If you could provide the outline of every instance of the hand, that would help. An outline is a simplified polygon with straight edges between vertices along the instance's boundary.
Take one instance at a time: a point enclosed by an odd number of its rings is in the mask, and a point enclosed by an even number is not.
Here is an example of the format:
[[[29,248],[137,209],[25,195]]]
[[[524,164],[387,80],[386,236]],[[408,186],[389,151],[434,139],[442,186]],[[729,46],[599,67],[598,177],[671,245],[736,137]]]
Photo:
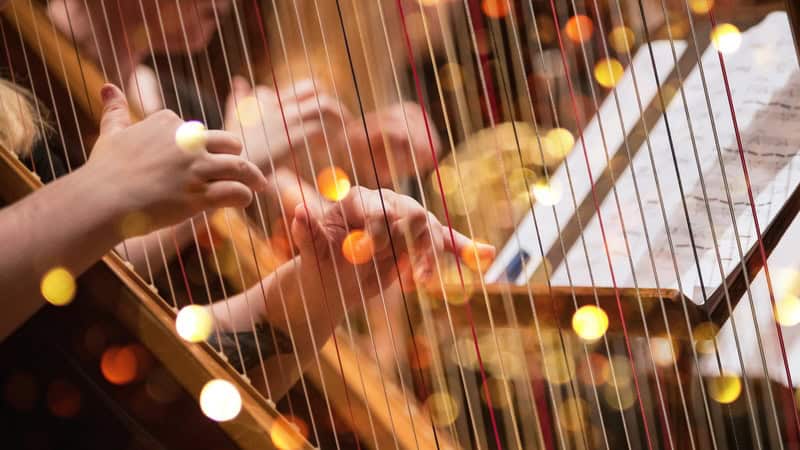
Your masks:
[[[272,170],[270,160],[276,160],[286,155],[290,150],[289,139],[296,152],[305,152],[303,136],[315,144],[319,143],[326,122],[333,126],[340,125],[342,113],[347,121],[351,119],[349,113],[331,97],[316,92],[313,83],[309,80],[304,80],[280,92],[280,103],[275,90],[262,86],[251,87],[247,81],[240,77],[234,77],[232,91],[226,102],[225,129],[239,136],[246,147],[246,156],[266,173]]]
[[[413,102],[397,103],[384,109],[366,114],[367,131],[365,131],[361,119],[351,121],[347,126],[347,136],[361,183],[371,187],[393,187],[389,165],[390,154],[398,178],[415,177],[420,175],[435,166],[421,107]],[[438,134],[431,123],[430,130],[434,151],[438,155],[441,144]],[[337,137],[337,148],[347,151],[344,132]],[[373,168],[370,148],[376,164]],[[376,170],[379,182],[376,184]],[[413,164],[416,160],[416,170]]]
[[[334,271],[333,262],[335,258],[344,292],[345,301],[352,306],[361,300],[355,277],[359,277],[365,296],[372,297],[378,293],[379,286],[387,287],[400,275],[406,287],[431,275],[433,268],[431,258],[434,252],[449,251],[458,256],[469,246],[474,244],[479,256],[493,258],[496,250],[492,246],[475,242],[453,229],[451,238],[450,231],[413,199],[386,189],[379,191],[356,187],[340,203],[327,205],[325,210],[321,211],[309,204],[308,209],[302,204],[297,206],[292,227],[292,235],[299,250],[302,264],[315,264],[318,258],[321,272],[328,278],[324,283],[331,287],[327,292],[337,292],[335,280],[330,279]],[[348,236],[348,228],[351,234],[356,230],[366,231],[366,236],[351,246],[342,245]],[[364,258],[353,264],[353,258],[347,258],[344,253],[350,251]],[[310,269],[305,271],[319,277],[318,269]],[[373,264],[373,257],[377,267],[377,272]]]
[[[224,131],[212,130],[206,132],[206,149],[184,150],[177,145],[175,133],[183,121],[172,112],[164,110],[150,116],[135,125],[131,124],[127,100],[119,89],[112,85],[105,85],[102,91],[104,107],[99,136],[85,169],[93,172],[92,177],[98,184],[98,189],[106,190],[114,200],[120,220],[133,213],[141,214],[146,225],[136,231],[141,234],[180,222],[206,209],[226,207],[245,207],[252,201],[252,190],[260,191],[266,188],[266,181],[258,168],[240,157],[241,145],[235,136]]]

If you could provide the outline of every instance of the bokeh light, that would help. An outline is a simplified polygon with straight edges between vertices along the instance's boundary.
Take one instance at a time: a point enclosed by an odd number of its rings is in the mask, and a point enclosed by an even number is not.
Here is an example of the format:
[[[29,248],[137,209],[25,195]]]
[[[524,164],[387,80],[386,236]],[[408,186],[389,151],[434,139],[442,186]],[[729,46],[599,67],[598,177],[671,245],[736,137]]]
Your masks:
[[[343,170],[337,167],[327,167],[320,171],[317,177],[317,182],[320,193],[327,199],[333,201],[339,201],[345,198],[349,192],[351,187],[351,183],[349,178]]]
[[[532,189],[533,196],[538,202],[548,206],[557,204],[561,198],[561,189],[559,184],[554,180],[547,181],[545,180],[539,180],[534,185]]]
[[[591,38],[594,31],[594,25],[592,19],[585,15],[575,15],[568,20],[564,28],[564,32],[569,39],[576,43],[580,43],[588,41]]]
[[[708,393],[716,402],[723,404],[728,404],[732,403],[738,399],[742,390],[742,383],[740,378],[735,375],[723,373],[723,375],[712,377],[708,382]]]
[[[485,240],[479,239],[475,239],[473,242],[463,248],[460,255],[463,262],[473,271],[477,273],[481,273],[486,271],[489,268],[493,261],[493,255],[489,252],[479,250],[481,249],[475,243],[487,244]]]
[[[280,420],[276,420],[270,429],[270,438],[277,449],[282,450],[294,450],[304,448],[305,440],[308,436],[308,425],[301,419],[295,416],[290,415],[286,415]]]
[[[787,295],[776,303],[774,309],[775,319],[781,326],[793,326],[800,323],[800,298],[794,295]]]
[[[617,85],[617,84],[624,74],[624,67],[617,59],[613,58],[602,59],[595,65],[594,72],[595,78],[600,85],[606,88],[612,88]]]
[[[608,384],[621,388],[630,386],[632,382],[633,378],[631,363],[631,361],[625,357],[620,355],[617,355],[610,358],[611,375],[608,381]]]
[[[147,233],[151,229],[152,223],[152,219],[146,214],[138,211],[134,211],[124,216],[119,225],[121,235],[125,238],[129,238],[139,236]]]
[[[542,364],[546,369],[543,370],[545,378],[552,384],[558,385],[567,383],[572,379],[573,375],[571,368],[568,366],[564,355],[554,351],[544,356]]]
[[[508,4],[508,0],[483,0],[482,5],[482,9],[485,15],[489,17],[497,19],[505,17],[509,13]]]
[[[198,151],[206,147],[206,129],[204,124],[198,121],[187,121],[179,126],[175,133],[175,139],[178,147],[185,151]]]
[[[362,230],[353,230],[347,235],[342,244],[342,253],[346,260],[352,264],[357,265],[365,264],[371,260],[374,253],[374,242],[369,234]]]
[[[450,62],[443,65],[439,68],[439,73],[440,81],[444,90],[452,92],[455,92],[462,88],[464,81],[461,67],[459,64]]]
[[[608,45],[616,52],[622,54],[626,54],[631,51],[636,42],[636,37],[634,31],[630,28],[626,26],[617,26],[608,34]]]
[[[176,318],[176,332],[186,341],[195,343],[207,340],[213,330],[214,321],[212,315],[205,307],[198,305],[187,305],[180,310]]]
[[[48,409],[54,416],[62,418],[70,418],[76,416],[79,412],[81,408],[81,393],[73,384],[63,380],[55,380],[48,386],[47,395],[47,403]]]
[[[665,367],[671,365],[676,359],[678,347],[671,342],[669,338],[665,337],[652,337],[650,340],[650,348],[653,360],[658,366]]]
[[[242,405],[242,400],[239,392],[233,384],[228,381],[220,379],[214,379],[205,384],[200,393],[200,407],[204,414],[211,419],[220,422],[231,420],[235,418],[240,412]]]
[[[435,392],[428,397],[425,401],[425,408],[429,411],[431,419],[434,425],[439,427],[443,426],[447,426],[453,423],[457,418],[459,414],[459,406],[455,399],[447,392]]]
[[[603,399],[613,410],[624,411],[633,407],[636,400],[636,397],[632,389],[628,386],[623,386],[618,388],[611,384],[608,384],[603,387],[602,391]]]
[[[577,378],[583,383],[590,386],[600,386],[606,383],[610,375],[610,366],[607,358],[599,353],[593,352],[588,354],[586,359],[582,359],[576,371]]]
[[[559,421],[564,428],[570,431],[577,432],[581,431],[586,420],[586,412],[588,408],[583,400],[574,397],[570,397],[558,406],[558,417]]]
[[[5,402],[15,410],[24,412],[33,410],[39,397],[37,385],[32,375],[26,372],[15,372],[8,377],[3,386],[3,395]]]
[[[69,304],[74,298],[76,291],[76,281],[72,274],[66,269],[62,267],[57,267],[47,272],[42,279],[40,286],[43,297],[50,303],[57,306],[63,306]]]
[[[588,341],[593,341],[598,339],[606,333],[609,324],[607,314],[599,307],[592,305],[585,305],[576,310],[572,318],[572,327],[576,334],[582,339]]]
[[[110,383],[118,385],[124,385],[134,381],[137,375],[139,366],[137,355],[132,346],[120,347],[118,346],[108,347],[101,357],[100,365],[101,371],[104,376]]]
[[[714,4],[714,0],[689,0],[689,6],[692,12],[696,14],[705,14],[709,12],[713,8]]]
[[[706,354],[711,354],[715,352],[715,339],[719,329],[713,322],[703,322],[694,328],[693,333],[693,337],[695,341],[696,350],[701,353]]]
[[[562,160],[573,148],[575,144],[575,139],[572,133],[568,130],[564,128],[555,128],[548,131],[545,135],[543,139],[544,152],[549,155],[551,159],[557,162]]]
[[[716,50],[723,54],[731,54],[736,52],[741,45],[742,37],[740,30],[734,25],[727,23],[716,25],[711,33],[711,39]]]

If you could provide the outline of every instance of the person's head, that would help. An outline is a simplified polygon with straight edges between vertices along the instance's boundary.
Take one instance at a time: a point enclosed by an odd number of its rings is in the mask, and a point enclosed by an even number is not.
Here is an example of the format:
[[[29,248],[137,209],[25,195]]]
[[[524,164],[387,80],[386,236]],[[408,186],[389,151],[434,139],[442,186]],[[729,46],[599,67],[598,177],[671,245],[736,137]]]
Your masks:
[[[121,11],[139,18],[139,27],[147,26],[153,37],[153,44],[155,52],[180,53],[190,52],[198,51],[206,47],[216,31],[215,9],[220,20],[226,16],[231,8],[232,0],[145,0],[151,7],[145,7],[145,16],[143,22],[138,2],[130,1],[120,2],[122,9],[135,9],[135,11]]]
[[[20,156],[26,156],[30,151],[39,134],[37,125],[36,116],[32,106],[30,95],[13,84],[5,80],[0,79],[0,147],[13,152]],[[0,0],[0,6],[5,2],[5,0]]]

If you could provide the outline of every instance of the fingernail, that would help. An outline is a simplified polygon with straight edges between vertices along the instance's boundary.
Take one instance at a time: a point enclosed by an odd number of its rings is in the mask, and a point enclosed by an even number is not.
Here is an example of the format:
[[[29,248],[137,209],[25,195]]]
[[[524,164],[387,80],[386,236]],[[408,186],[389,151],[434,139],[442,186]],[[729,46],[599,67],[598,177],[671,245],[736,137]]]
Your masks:
[[[111,99],[111,98],[113,94],[113,89],[111,85],[106,84],[102,87],[100,92],[101,96],[101,99],[105,102]]]

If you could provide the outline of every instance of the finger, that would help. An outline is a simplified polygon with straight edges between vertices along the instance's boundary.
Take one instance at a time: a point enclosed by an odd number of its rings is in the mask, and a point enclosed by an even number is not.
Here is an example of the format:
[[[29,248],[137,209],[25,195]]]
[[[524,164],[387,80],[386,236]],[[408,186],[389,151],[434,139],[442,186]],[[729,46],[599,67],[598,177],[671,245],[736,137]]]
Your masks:
[[[229,132],[221,130],[208,130],[206,133],[206,148],[209,153],[239,155],[241,154],[243,146],[241,140],[235,135]]]
[[[327,96],[319,96],[306,99],[290,107],[286,107],[287,112],[286,117],[289,122],[298,120],[307,121],[316,120],[327,121],[334,120],[339,121],[341,116],[338,102]]]
[[[316,93],[316,90],[313,81],[310,79],[305,79],[297,82],[290,86],[284,88],[279,91],[281,98],[287,102],[301,102],[313,97]]]
[[[312,208],[308,208],[303,204],[298,204],[294,211],[294,218],[292,222],[291,229],[292,237],[295,244],[302,254],[309,254],[314,251],[318,255],[324,255],[327,250],[327,241],[321,215],[317,209]]]
[[[212,209],[229,207],[236,208],[243,208],[249,205],[252,200],[253,195],[251,190],[245,185],[237,181],[225,180],[220,181],[215,181],[207,185],[204,195],[205,204],[203,209]]]
[[[226,101],[226,117],[230,117],[231,115],[236,114],[236,105],[246,97],[252,93],[252,89],[248,81],[239,75],[233,77],[231,84],[231,91]]]
[[[201,161],[197,163],[196,172],[201,178],[211,181],[222,181],[224,180],[235,181],[243,184],[250,189],[259,192],[264,191],[267,187],[267,182],[262,172],[253,164],[238,156],[225,154],[210,154]]]
[[[105,84],[101,90],[101,97],[103,101],[103,112],[100,125],[100,135],[116,132],[131,126],[131,121],[128,103],[126,98],[119,88],[112,84]]]
[[[476,251],[481,259],[493,259],[497,251],[494,246],[474,241],[456,230],[441,226],[444,237],[444,249],[460,257],[466,251]]]

